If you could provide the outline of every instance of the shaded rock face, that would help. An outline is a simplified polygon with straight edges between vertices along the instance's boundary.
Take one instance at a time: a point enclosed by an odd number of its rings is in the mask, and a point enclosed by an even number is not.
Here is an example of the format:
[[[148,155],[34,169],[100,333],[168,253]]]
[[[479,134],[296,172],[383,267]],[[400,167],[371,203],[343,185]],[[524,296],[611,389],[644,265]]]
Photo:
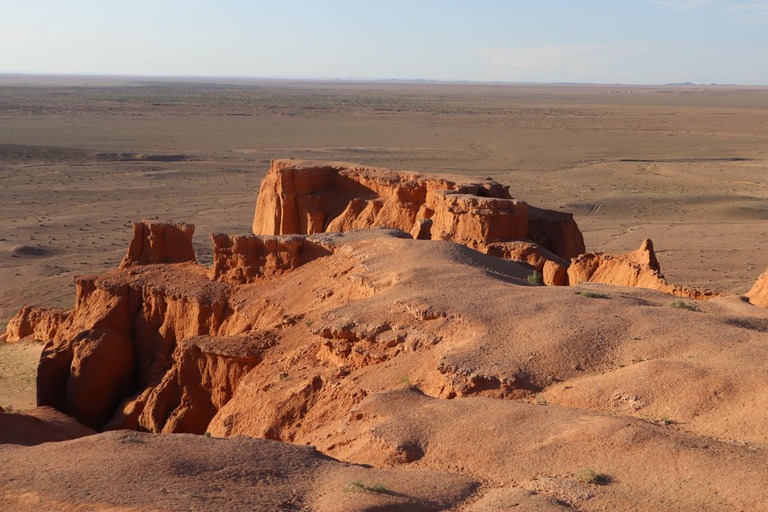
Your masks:
[[[326,238],[318,237],[311,238],[292,235],[277,237],[246,235],[231,235],[217,233],[211,235],[214,256],[212,270],[212,279],[241,284],[250,283],[259,278],[272,278],[315,259],[331,254],[333,247]]]
[[[585,251],[582,235],[570,214],[534,208],[512,198],[507,187],[491,180],[474,183],[460,183],[416,174],[360,167],[348,164],[275,160],[261,185],[252,228],[256,235],[307,234],[379,227],[389,227],[410,233],[414,238],[453,241],[486,253],[490,243],[531,240],[547,249],[540,256],[551,253],[559,257],[558,264]]]
[[[638,287],[656,290],[672,295],[700,300],[706,300],[722,296],[715,291],[691,288],[678,285],[669,284],[662,273],[650,239],[646,239],[636,251],[624,254],[587,253],[573,259],[568,269],[568,280],[573,285],[590,282],[607,284],[615,286]]]
[[[126,255],[119,266],[123,268],[138,264],[194,262],[195,258],[192,242],[194,231],[194,225],[178,222],[158,221],[150,219],[143,219],[142,222],[133,222],[133,237]]]
[[[0,445],[7,444],[23,445],[28,446],[46,443],[68,440],[95,434],[93,430],[83,426],[71,418],[50,407],[39,407],[20,413],[5,412],[0,407]]]
[[[37,374],[37,405],[51,406],[70,415],[88,427],[99,430],[112,419],[121,404],[143,390],[157,386],[185,352],[176,350],[179,341],[198,335],[216,332],[220,325],[226,305],[226,285],[207,281],[205,269],[194,265],[171,278],[172,282],[162,284],[157,277],[144,280],[140,268],[151,273],[163,266],[147,265],[112,272],[101,276],[80,277],[77,282],[75,306],[56,327],[54,336],[46,340]],[[131,428],[143,428],[137,417]],[[169,400],[164,396],[165,401],[158,408],[168,407]]]
[[[207,428],[224,435],[247,431],[275,439],[294,440],[312,426],[336,418],[339,403],[351,407],[365,398],[366,392],[343,376],[402,356],[433,353],[422,370],[423,391],[445,398],[479,395],[498,398],[521,397],[542,389],[553,370],[534,360],[502,373],[492,365],[482,369],[458,356],[434,355],[433,350],[450,338],[460,345],[475,336],[484,337],[487,329],[446,310],[413,298],[423,291],[455,286],[456,273],[478,272],[477,280],[490,275],[504,283],[527,286],[526,278],[534,268],[542,274],[544,284],[561,285],[583,281],[650,288],[684,296],[707,297],[706,293],[666,284],[649,240],[629,255],[584,254],[574,259],[569,270],[567,260],[524,237],[528,235],[569,255],[584,244],[571,216],[535,209],[510,198],[506,187],[491,181],[463,184],[406,174],[330,165],[294,167],[292,162],[276,161],[262,186],[254,229],[315,231],[313,235],[211,235],[215,257],[210,270],[194,263],[191,225],[147,220],[134,224],[134,238],[120,268],[103,275],[78,277],[75,306],[65,313],[25,307],[8,325],[13,339],[35,334],[46,341],[38,372],[38,403],[55,407],[93,429],[129,428],[149,431],[203,433]],[[425,279],[458,262],[456,271],[425,285],[401,285],[411,279]],[[380,225],[397,225],[402,231],[382,228],[331,234],[322,229],[350,230]],[[407,300],[388,296],[388,289],[405,286]],[[241,386],[251,398],[232,402]],[[363,319],[377,310],[386,312],[387,318]],[[413,242],[413,236],[432,243]]]

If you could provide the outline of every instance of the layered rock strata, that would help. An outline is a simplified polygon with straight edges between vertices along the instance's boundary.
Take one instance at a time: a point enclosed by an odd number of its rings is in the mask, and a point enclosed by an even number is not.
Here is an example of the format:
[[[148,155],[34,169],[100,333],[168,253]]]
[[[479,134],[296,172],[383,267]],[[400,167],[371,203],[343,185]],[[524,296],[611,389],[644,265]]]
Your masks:
[[[121,269],[136,264],[162,263],[177,263],[195,261],[195,255],[192,246],[192,239],[194,232],[194,225],[181,222],[160,221],[152,219],[144,219],[140,222],[133,222],[133,237],[126,255],[120,265]]]
[[[252,228],[256,235],[302,234],[345,231],[378,227],[389,227],[410,233],[416,239],[453,241],[486,253],[493,251],[501,257],[514,256],[515,251],[499,251],[491,245],[513,241],[531,242],[540,247],[534,256],[523,260],[545,275],[545,284],[562,285],[568,259],[585,252],[583,238],[571,214],[535,208],[512,198],[507,187],[492,180],[459,182],[416,174],[363,167],[342,163],[275,160],[261,185]],[[548,260],[548,267],[561,266],[559,270],[543,269]]]

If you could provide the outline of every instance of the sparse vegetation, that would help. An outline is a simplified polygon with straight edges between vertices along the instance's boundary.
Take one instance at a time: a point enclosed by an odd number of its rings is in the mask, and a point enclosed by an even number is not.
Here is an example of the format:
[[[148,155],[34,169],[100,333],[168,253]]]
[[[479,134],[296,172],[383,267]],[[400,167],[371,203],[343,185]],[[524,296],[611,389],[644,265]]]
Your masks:
[[[698,305],[681,300],[676,300],[670,303],[670,307],[681,309],[685,309],[696,312],[702,312]]]
[[[136,432],[132,432],[128,431],[128,432],[121,433],[118,439],[119,442],[124,443],[142,444],[145,442],[141,438]]]
[[[206,431],[204,435],[204,437],[210,438],[212,436],[211,433],[212,432]]]
[[[528,275],[527,279],[528,283],[532,284],[533,285],[538,286],[542,285],[542,274],[535,270],[534,270],[532,274]]]
[[[390,492],[388,488],[382,484],[378,483],[369,485],[365,483],[361,480],[354,480],[349,482],[344,486],[343,490],[347,492],[365,492],[386,493]]]
[[[579,481],[587,484],[596,485],[604,485],[610,483],[611,479],[607,474],[599,473],[588,467],[587,467],[574,474],[574,477]]]
[[[664,416],[660,421],[661,424],[666,426],[675,424],[676,422],[668,417],[669,416]]]
[[[605,299],[609,298],[608,295],[598,292],[591,290],[581,290],[576,292],[576,293],[588,298]]]

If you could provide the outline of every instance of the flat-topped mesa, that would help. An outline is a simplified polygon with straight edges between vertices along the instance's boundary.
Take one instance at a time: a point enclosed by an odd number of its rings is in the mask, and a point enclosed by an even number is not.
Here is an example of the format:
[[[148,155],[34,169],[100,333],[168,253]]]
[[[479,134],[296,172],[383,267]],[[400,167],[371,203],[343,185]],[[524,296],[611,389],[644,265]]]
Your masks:
[[[381,227],[395,228],[409,233],[415,238],[453,241],[487,253],[489,243],[532,240],[564,260],[585,252],[583,238],[571,214],[531,208],[524,202],[515,200],[509,195],[508,187],[489,179],[477,182],[458,183],[441,178],[410,173],[363,167],[344,163],[285,160],[274,160],[260,188],[252,230],[256,235],[303,234]]]
[[[651,240],[647,238],[636,251],[622,254],[586,253],[572,260],[568,270],[568,279],[570,284],[575,285],[586,282],[601,283],[615,286],[636,287],[652,289],[676,296],[685,297],[698,300],[706,300],[723,296],[714,290],[692,288],[668,283],[661,271]]]
[[[126,255],[120,265],[120,269],[135,265],[163,263],[195,262],[195,256],[192,242],[195,226],[187,223],[144,219],[140,222],[133,222],[133,237]]]

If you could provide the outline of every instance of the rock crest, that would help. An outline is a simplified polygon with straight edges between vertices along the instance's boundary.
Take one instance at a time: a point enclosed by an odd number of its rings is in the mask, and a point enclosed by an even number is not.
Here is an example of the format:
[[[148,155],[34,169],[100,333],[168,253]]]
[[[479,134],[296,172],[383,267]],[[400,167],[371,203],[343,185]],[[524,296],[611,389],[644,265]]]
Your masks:
[[[722,296],[717,292],[710,290],[704,290],[669,284],[662,273],[650,239],[646,239],[636,251],[623,254],[585,253],[573,259],[568,269],[568,279],[572,286],[582,283],[599,283],[617,286],[646,288],[660,291],[672,295],[700,300],[705,300]]]
[[[479,251],[505,257],[515,252],[501,250],[491,245],[508,242],[532,242],[540,246],[535,257],[524,259],[545,275],[545,284],[563,284],[567,260],[585,251],[583,238],[571,214],[535,208],[512,198],[507,187],[492,180],[456,182],[436,177],[357,166],[353,164],[287,160],[274,160],[260,187],[252,229],[258,235],[307,234],[387,227],[410,233],[414,239],[453,241]],[[548,270],[544,272],[544,265],[548,260]]]

